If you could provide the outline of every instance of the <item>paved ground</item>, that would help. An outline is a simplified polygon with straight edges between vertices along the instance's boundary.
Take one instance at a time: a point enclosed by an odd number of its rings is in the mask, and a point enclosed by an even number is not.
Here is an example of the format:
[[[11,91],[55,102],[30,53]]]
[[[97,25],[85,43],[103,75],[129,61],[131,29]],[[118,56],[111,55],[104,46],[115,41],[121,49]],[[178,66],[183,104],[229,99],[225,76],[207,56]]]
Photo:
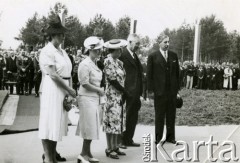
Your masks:
[[[41,162],[41,155],[43,150],[40,141],[37,136],[37,131],[29,132],[18,134],[4,135],[0,136],[0,163],[36,163]],[[190,157],[192,157],[194,149],[192,143],[194,141],[209,141],[211,135],[213,135],[213,140],[220,142],[219,146],[214,146],[214,151],[217,150],[215,154],[217,158],[220,151],[229,147],[220,146],[223,141],[227,139],[234,141],[236,143],[237,156],[240,156],[239,149],[240,143],[239,138],[240,130],[237,126],[233,126],[195,127],[180,126],[176,128],[177,139],[185,141],[189,144],[189,149]],[[117,160],[113,160],[106,157],[104,153],[104,149],[106,148],[106,142],[104,133],[101,133],[100,140],[93,141],[92,148],[93,153],[95,157],[100,159],[102,163],[138,163],[143,162],[142,160],[144,149],[143,144],[138,148],[131,147],[125,150],[128,156],[124,156]],[[75,163],[77,155],[79,154],[82,146],[82,139],[76,136],[75,137],[76,126],[69,126],[69,135],[63,139],[63,141],[58,144],[58,150],[61,154],[67,158],[67,163]],[[137,126],[135,137],[134,139],[136,142],[143,143],[143,140],[142,135],[149,133],[153,133],[154,129],[152,126]],[[199,148],[199,162],[204,162],[207,158],[207,153],[208,149],[207,145]],[[177,146],[166,144],[163,146],[170,155],[174,150],[182,148],[184,146]],[[158,162],[164,163],[165,161],[158,151]],[[182,152],[179,157],[183,155]]]
[[[0,163],[38,163],[42,162],[41,157],[43,151],[40,140],[38,138],[36,131],[6,135],[0,135]],[[214,157],[219,158],[219,154],[222,150],[230,148],[230,146],[223,146],[222,144],[226,140],[232,141],[236,143],[236,155],[240,158],[240,139],[239,141],[240,130],[239,126],[231,125],[227,126],[205,126],[199,127],[177,126],[176,129],[176,139],[184,141],[189,145],[189,157],[193,157],[194,150],[193,141],[203,141],[208,142],[212,134],[213,138],[213,141],[218,141],[219,145],[213,147]],[[139,163],[144,161],[142,159],[144,151],[143,138],[144,134],[154,134],[154,126],[149,126],[137,125],[134,141],[141,143],[141,147],[136,148],[132,147],[125,150],[128,156],[124,156],[117,160],[113,160],[106,157],[104,151],[106,147],[106,140],[105,135],[102,131],[100,134],[100,140],[93,141],[92,146],[92,150],[95,157],[99,159],[101,163]],[[28,122],[26,127],[35,127],[38,121],[37,117],[39,111],[34,102],[39,100],[32,96],[21,96],[20,99],[17,112],[17,116],[15,120],[13,129],[17,129],[16,127],[22,127]],[[67,163],[76,163],[77,156],[80,152],[82,145],[82,138],[75,136],[76,126],[69,126],[69,135],[63,139],[63,141],[58,144],[58,151],[68,159]],[[207,162],[208,154],[208,146],[201,146],[199,149],[199,163]],[[169,144],[165,144],[164,148],[170,157],[174,150],[181,149],[185,146],[176,146]],[[158,162],[162,163],[166,162],[161,154],[157,150]],[[183,151],[177,157],[183,157]],[[230,157],[230,153],[226,153],[226,157]],[[181,161],[184,162],[194,162],[192,161]]]
[[[12,125],[6,125],[0,124],[0,134],[3,130],[20,131],[39,128],[38,127],[39,113],[39,98],[36,98],[34,95],[26,96],[10,95],[10,99],[15,97],[16,100],[18,100],[17,96],[18,98],[19,96],[19,101],[17,104],[17,108],[16,117]],[[13,104],[12,106],[9,105],[7,109],[10,114],[15,109]],[[6,105],[8,103],[9,99],[6,101]]]

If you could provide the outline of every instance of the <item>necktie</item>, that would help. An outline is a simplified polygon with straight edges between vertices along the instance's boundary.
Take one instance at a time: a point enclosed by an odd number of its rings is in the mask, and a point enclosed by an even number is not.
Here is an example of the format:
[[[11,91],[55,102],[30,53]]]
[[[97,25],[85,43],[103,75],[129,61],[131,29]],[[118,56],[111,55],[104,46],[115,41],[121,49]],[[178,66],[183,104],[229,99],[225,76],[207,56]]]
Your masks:
[[[164,51],[164,57],[167,62],[167,53],[168,52]]]
[[[133,56],[134,61],[136,58],[136,53],[134,51]]]

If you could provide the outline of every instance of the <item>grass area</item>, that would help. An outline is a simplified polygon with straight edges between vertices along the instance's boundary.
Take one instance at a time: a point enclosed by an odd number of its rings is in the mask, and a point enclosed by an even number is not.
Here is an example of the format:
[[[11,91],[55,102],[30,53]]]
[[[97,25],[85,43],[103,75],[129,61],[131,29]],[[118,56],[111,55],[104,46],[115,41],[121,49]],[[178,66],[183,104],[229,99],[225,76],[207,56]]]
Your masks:
[[[183,125],[192,126],[215,125],[221,125],[240,124],[240,90],[236,91],[216,90],[217,91],[205,90],[189,90],[185,89],[180,92],[184,102],[183,108],[177,109],[176,125],[180,126]],[[147,125],[154,125],[155,115],[153,105],[153,101],[149,102],[151,103],[142,102],[142,107],[139,113],[139,123]]]

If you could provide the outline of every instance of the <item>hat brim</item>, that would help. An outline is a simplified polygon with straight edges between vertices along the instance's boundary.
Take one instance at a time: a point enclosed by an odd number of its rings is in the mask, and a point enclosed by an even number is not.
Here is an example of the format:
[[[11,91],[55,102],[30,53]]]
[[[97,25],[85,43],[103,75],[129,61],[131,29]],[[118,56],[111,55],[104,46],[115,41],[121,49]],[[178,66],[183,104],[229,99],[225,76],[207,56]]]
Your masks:
[[[126,40],[118,39],[118,41],[117,39],[118,43],[111,43],[111,40],[106,42],[105,44],[104,42],[104,47],[110,49],[119,49],[127,46],[128,42]]]
[[[88,37],[84,42],[84,47],[89,50],[97,50],[102,48],[104,44],[104,43],[103,39],[98,39],[98,37],[92,36]]]

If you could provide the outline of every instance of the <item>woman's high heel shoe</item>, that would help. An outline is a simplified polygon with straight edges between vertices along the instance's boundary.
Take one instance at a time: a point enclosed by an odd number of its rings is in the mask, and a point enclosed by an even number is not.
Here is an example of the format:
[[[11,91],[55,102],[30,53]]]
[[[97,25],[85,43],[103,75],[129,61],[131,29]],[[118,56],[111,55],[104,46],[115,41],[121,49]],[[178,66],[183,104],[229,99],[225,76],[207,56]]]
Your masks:
[[[119,148],[118,148],[113,151],[117,153],[117,155],[125,156],[126,154],[126,153],[119,150]]]
[[[90,163],[90,162],[86,160],[83,156],[79,155],[78,156],[78,163]]]
[[[57,161],[62,162],[66,161],[66,158],[62,157],[59,153],[57,153],[56,158]],[[43,153],[42,155],[43,163],[45,159],[45,155]]]
[[[106,148],[105,152],[107,157],[114,159],[119,159],[118,154],[117,156],[117,152],[116,154],[113,150],[108,151]]]

